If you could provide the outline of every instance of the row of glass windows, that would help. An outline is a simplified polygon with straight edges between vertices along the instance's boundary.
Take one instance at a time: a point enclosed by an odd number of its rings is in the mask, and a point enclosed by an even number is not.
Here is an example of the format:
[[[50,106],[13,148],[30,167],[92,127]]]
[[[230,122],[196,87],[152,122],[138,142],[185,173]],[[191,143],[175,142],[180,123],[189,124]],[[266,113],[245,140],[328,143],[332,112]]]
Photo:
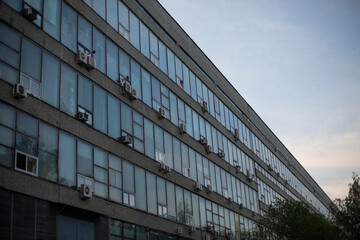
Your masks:
[[[120,1],[113,0],[113,1],[108,0],[107,8],[102,7],[101,12],[94,2],[84,1],[92,8],[105,20],[145,56],[148,58],[183,89],[188,94],[201,104],[205,101],[209,104],[209,113],[220,122],[225,127],[233,133],[238,129],[245,130],[240,132],[240,140],[247,146],[262,160],[273,168],[285,180],[287,180],[292,187],[305,197],[306,195],[303,190],[299,191],[297,186],[302,189],[306,188],[282,163],[250,130],[250,137],[248,133],[249,130],[206,86],[198,77],[194,75],[180,59],[166,46]],[[306,193],[312,194],[308,189]],[[119,22],[115,22],[118,16]],[[315,195],[311,198],[315,200]]]
[[[132,136],[132,142],[128,145],[135,149],[160,162],[164,162],[173,169],[187,177],[206,186],[211,183],[213,190],[226,197],[231,197],[235,202],[242,203],[248,208],[258,212],[258,207],[256,203],[256,192],[222,169],[177,139],[173,137],[167,132],[160,128],[126,105],[94,84],[65,65],[26,39],[22,37],[22,44],[21,59],[26,59],[26,53],[31,52],[38,52],[38,58],[40,62],[43,58],[43,68],[39,67],[41,78],[40,88],[44,101],[56,107],[73,116],[80,112],[86,113],[88,116],[87,124],[92,125],[97,129],[118,140],[121,136]],[[234,155],[238,154],[241,161],[241,165],[253,172],[253,161],[238,148]],[[239,198],[240,192],[236,196],[236,189],[241,185],[250,192],[252,197],[247,201]],[[22,61],[20,70],[26,69],[34,60],[28,62]],[[1,29],[5,29],[7,32],[14,33],[7,26],[0,24]],[[46,95],[44,93],[48,91],[51,91]],[[21,70],[21,76],[24,74]]]
[[[204,230],[211,224],[223,235],[229,232],[235,232],[235,213],[224,207],[201,197],[166,180],[100,149],[69,134],[59,130],[5,104],[0,102],[0,163],[8,167],[13,167],[17,170],[64,185],[77,188],[85,183],[91,186],[95,195],[116,202],[188,225],[193,225]],[[245,187],[237,182],[244,204],[254,202],[255,191],[251,192]]]
[[[171,116],[169,113],[169,98],[167,88],[163,87],[166,90],[160,92],[160,88],[156,88],[157,80],[153,78],[153,89],[158,90],[160,93],[152,93],[154,98],[151,98],[149,75],[145,70],[141,69],[141,75],[139,65],[128,56],[112,42],[106,39],[104,35],[68,6],[64,3],[61,9],[61,1],[57,0],[50,3],[45,3],[42,9],[42,1],[35,3],[32,1],[24,1],[24,3],[35,8],[40,13],[44,15],[44,24],[40,23],[44,30],[54,37],[59,40],[60,34],[52,34],[52,30],[46,26],[45,22],[53,22],[58,29],[54,32],[60,32],[60,26],[55,19],[62,17],[61,42],[75,52],[78,48],[93,49],[97,52],[94,56],[97,61],[97,68],[116,81],[119,79],[119,73],[123,76],[131,76],[133,87],[138,90],[139,96],[148,106],[158,109],[160,106],[166,109],[166,115],[174,124],[178,125],[182,122],[186,122],[188,126],[187,132],[197,140],[201,137],[206,138],[216,153],[219,150],[225,152],[225,159],[233,165],[240,164],[236,159],[234,164],[230,156],[232,152],[220,143],[218,148],[215,136],[211,137],[211,133],[218,130],[210,130],[209,124],[202,124],[200,116],[200,133],[193,129],[191,120],[192,114],[195,122],[197,119],[195,112],[185,104],[174,95],[175,101],[171,101],[173,110]],[[271,165],[275,171],[281,173],[281,177],[288,180],[293,187],[298,185],[305,189],[305,187],[265,146],[223,103],[216,98],[196,76],[192,74],[180,60],[175,56],[175,66],[177,81],[183,82],[185,86],[194,85],[193,89],[199,89],[194,91],[198,95],[197,99],[201,104],[204,99],[208,103],[210,99],[209,109],[211,114],[218,109],[221,110],[217,118],[225,127],[233,132],[237,129],[240,129],[240,140],[251,149],[266,163]],[[116,10],[111,13],[117,15],[117,9],[122,13],[120,19],[120,26],[127,26],[129,33],[132,25],[135,29],[140,23],[140,29],[144,29],[145,33],[141,35],[141,43],[148,42],[147,38],[142,36],[149,36],[150,42],[152,49],[163,49],[155,46],[161,46],[160,41],[128,10],[124,4],[118,2],[120,8],[111,8]],[[30,88],[34,95],[40,96],[39,77],[39,71],[34,70],[27,76],[22,73],[20,82]],[[16,75],[15,71],[7,66],[1,66],[4,70],[4,74],[13,81],[16,81]],[[19,0],[9,3],[17,10],[22,7]],[[47,11],[52,11],[58,13],[53,15],[53,21],[47,20],[48,16]],[[167,52],[166,57],[175,55],[168,48],[163,47]],[[126,23],[125,19],[135,19],[133,24]],[[109,7],[116,5],[116,0],[106,6]],[[194,84],[186,84],[189,80],[193,79]],[[131,43],[137,47],[136,41]],[[174,105],[179,108],[174,110]],[[135,35],[139,31],[133,31]],[[29,72],[25,68],[23,72]],[[59,14],[62,8],[62,15]],[[215,106],[212,103],[213,97]],[[91,6],[101,6],[97,4]],[[2,46],[5,50],[7,46]],[[142,47],[141,52],[145,52]],[[244,173],[246,168],[242,168]],[[176,105],[176,98],[178,102]],[[136,39],[140,38],[135,36]]]

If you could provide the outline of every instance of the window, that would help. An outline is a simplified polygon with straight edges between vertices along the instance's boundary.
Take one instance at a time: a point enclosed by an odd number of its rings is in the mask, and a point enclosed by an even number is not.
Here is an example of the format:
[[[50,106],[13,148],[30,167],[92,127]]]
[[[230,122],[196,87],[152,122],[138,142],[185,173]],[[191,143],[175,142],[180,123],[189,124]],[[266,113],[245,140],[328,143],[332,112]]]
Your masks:
[[[140,31],[141,49],[141,53],[148,58],[150,58],[149,53],[149,31],[147,27],[141,22],[140,23]]]
[[[133,120],[134,138],[134,148],[139,151],[143,153],[144,153],[144,137],[143,126],[144,124],[142,115],[134,111],[133,112]]]
[[[61,39],[60,38],[60,21],[61,5],[61,1],[59,0],[52,0],[48,1],[44,1],[44,14],[43,18],[44,18],[43,24],[43,28],[45,32],[46,32],[57,40]]]
[[[108,113],[109,131],[109,136],[114,138],[117,139],[121,136],[120,121],[120,101],[111,95],[109,93],[108,98]]]
[[[15,169],[20,171],[25,172],[32,175],[37,176],[38,174],[38,158],[32,155],[16,150],[15,165]]]
[[[15,109],[14,109],[7,105],[1,102],[0,103],[0,165],[3,165],[9,167],[13,167],[14,152],[15,142],[15,133],[13,129],[15,128],[15,119],[16,113]]]
[[[146,172],[146,176],[147,184],[146,183],[147,189],[147,194],[148,208],[148,212],[153,214],[157,214],[158,210],[156,198],[156,179],[155,175],[148,172]]]
[[[77,115],[77,75],[75,71],[63,64],[61,66],[61,84],[60,105],[60,109],[65,112],[73,116]]]
[[[57,108],[59,107],[59,96],[60,74],[60,62],[55,58],[46,52],[44,52],[43,55],[42,79],[42,84],[41,97],[44,101]]]
[[[70,7],[65,3],[63,3],[62,15],[61,32],[61,42],[70,49],[74,52],[77,50],[77,13]]]
[[[118,9],[117,4],[118,0],[107,0],[106,2],[107,18],[107,22],[115,29],[117,29],[118,23],[117,21],[118,17]]]
[[[165,184],[166,184],[164,179],[157,177],[157,190],[158,208],[158,215],[163,217],[167,217],[167,209],[166,192],[166,188]]]
[[[57,239],[60,240],[65,240],[69,239],[76,240],[94,240],[94,223],[78,219],[62,216],[60,215],[56,217],[57,227],[56,226],[57,232]]]
[[[129,40],[130,38],[130,32],[129,15],[129,11],[125,5],[120,1],[118,1],[119,7],[119,32],[125,39]]]
[[[106,53],[107,59],[107,76],[116,82],[119,80],[119,74],[118,65],[119,67],[118,58],[119,60],[118,53],[118,47],[111,41],[107,39],[106,41],[107,47],[107,55]]]
[[[62,132],[60,132],[59,137],[59,183],[65,185],[72,187],[76,186],[76,140],[74,137]]]
[[[93,123],[93,84],[87,79],[82,76],[79,76],[78,87],[78,112],[84,113],[88,115],[88,119],[86,122],[87,124],[92,125]]]
[[[146,185],[145,174],[145,170],[142,169],[138,167],[135,167],[135,190],[136,188],[135,202],[136,208],[139,209],[146,211],[146,206],[147,202],[146,195]]]
[[[24,2],[23,9],[33,8],[35,10],[36,14],[36,19],[32,21],[35,24],[40,27],[42,27],[42,11],[43,7],[42,5],[43,1],[29,0],[25,0]]]
[[[81,174],[89,177],[93,177],[93,168],[92,170],[93,162],[93,155],[92,146],[89,144],[79,140],[77,142],[77,172]]]
[[[123,185],[124,183],[123,190],[123,204],[130,206],[135,207],[135,185],[134,180],[135,182],[134,175],[134,166],[131,164],[125,161],[123,161]]]
[[[156,36],[150,31],[150,59],[158,68],[159,66],[159,53],[158,40]]]
[[[95,28],[93,28],[93,49],[95,52],[93,55],[96,61],[96,68],[102,72],[105,73],[106,62],[105,61],[105,37],[100,31]]]
[[[110,154],[109,157],[109,186],[110,200],[121,203],[122,201],[122,172],[121,159],[115,156]]]
[[[106,134],[107,132],[107,93],[101,88],[97,86],[94,86],[94,127],[102,132]]]
[[[136,49],[140,50],[140,44],[139,39],[140,41],[139,30],[139,20],[131,11],[130,13],[130,42]]]
[[[95,148],[94,149],[94,191],[95,195],[108,199],[108,158],[107,153],[99,149]]]

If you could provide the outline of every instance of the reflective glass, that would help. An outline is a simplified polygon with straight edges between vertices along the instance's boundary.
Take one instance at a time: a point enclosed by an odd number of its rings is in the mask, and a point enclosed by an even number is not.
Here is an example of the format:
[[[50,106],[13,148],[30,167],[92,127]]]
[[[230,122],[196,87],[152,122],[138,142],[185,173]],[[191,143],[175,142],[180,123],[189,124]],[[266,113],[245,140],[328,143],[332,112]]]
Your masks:
[[[151,88],[150,75],[147,71],[142,68],[141,70],[142,76],[142,84],[143,102],[146,104],[150,107],[152,107],[151,102],[152,104],[151,97]]]
[[[41,94],[42,92],[42,99],[46,102],[57,108],[58,108],[59,104],[59,96],[60,74],[60,62],[55,58],[46,52],[44,52],[43,56],[42,79],[42,86],[41,84],[42,89]]]
[[[107,47],[107,76],[116,82],[119,80],[119,74],[118,65],[119,67],[118,58],[118,47],[111,41],[107,39],[106,41]]]
[[[87,110],[91,112],[92,112],[92,105],[93,95],[92,88],[93,84],[87,79],[84,77],[80,75],[79,78],[78,97],[78,104]]]
[[[43,24],[43,29],[53,37],[57,40],[59,40],[60,36],[60,25],[61,1],[59,0],[46,0],[48,1],[44,1],[44,5]]]
[[[142,169],[138,167],[135,167],[135,187],[136,191],[135,202],[136,208],[139,209],[146,211],[146,191],[145,174],[145,170]]]
[[[0,79],[2,79],[11,84],[15,84],[18,83],[18,79],[19,75],[18,71],[17,71],[11,67],[6,64],[5,64],[0,61]]]
[[[147,184],[146,183],[147,189],[147,194],[148,208],[148,212],[150,213],[157,214],[157,210],[156,191],[156,180],[155,175],[152,174],[148,172],[146,172],[146,176]]]
[[[77,75],[75,71],[63,64],[61,67],[61,88],[60,105],[60,109],[69,114],[73,116],[77,113]]]
[[[141,49],[141,53],[148,58],[149,58],[149,39],[149,31],[147,27],[141,22],[140,23],[140,31]]]
[[[22,0],[1,0],[4,2],[14,9],[14,10],[19,11],[22,9]]]
[[[2,144],[8,147],[14,148],[15,139],[15,135],[14,131],[10,129],[0,125],[0,144]]]
[[[61,42],[70,49],[75,52],[77,49],[77,13],[70,7],[65,3],[63,3],[62,15],[61,32]]]
[[[0,44],[0,60],[2,60],[15,68],[19,69],[19,54],[15,51],[1,43]]]
[[[2,165],[8,167],[12,167],[14,159],[14,152],[13,150],[6,147],[0,145],[0,165]]]
[[[75,186],[76,184],[76,140],[73,136],[60,132],[59,137],[59,183],[64,185],[71,186]]]
[[[109,132],[109,136],[110,136],[116,139],[120,137],[121,136],[120,129],[120,101],[111,95],[108,95],[108,105],[109,103],[108,110]]]
[[[40,123],[39,130],[39,177],[47,179],[51,181],[57,182],[57,176],[58,168],[57,170],[58,154],[58,133],[57,129],[43,123]]]
[[[140,50],[139,35],[139,20],[131,11],[130,13],[130,41],[131,43],[136,49]]]
[[[95,84],[94,89],[94,127],[104,133],[107,133],[107,99],[106,92],[102,89],[98,87]]]
[[[167,73],[167,58],[166,47],[160,40],[159,43],[159,56],[160,64],[160,68],[166,75]]]
[[[37,156],[38,142],[32,138],[26,136],[19,133],[16,133],[16,149],[22,152],[29,154],[33,156]]]
[[[107,21],[113,28],[117,30],[118,26],[118,17],[117,12],[118,14],[117,0],[107,0],[106,3],[107,12],[106,10],[107,16]]]
[[[105,198],[107,199],[108,197],[108,188],[107,184],[104,184],[97,181],[95,181],[94,184],[94,191],[95,195],[100,197]],[[95,175],[97,172],[98,171],[95,171]]]
[[[119,7],[119,21],[121,25],[129,31],[130,28],[129,23],[129,11],[125,5],[120,1],[118,1]]]
[[[123,189],[129,193],[133,193],[135,192],[134,183],[134,166],[131,164],[125,161],[123,161]]]
[[[80,43],[89,50],[92,50],[92,26],[89,22],[79,15],[78,18],[78,42]]]
[[[17,129],[23,133],[31,136],[37,138],[38,134],[38,120],[22,112],[18,112],[17,125]]]
[[[105,64],[106,66],[105,59],[105,36],[99,31],[95,28],[93,28],[93,50],[95,51],[94,55],[93,55],[96,61],[96,68],[100,70],[101,72],[105,73]]]
[[[11,128],[15,128],[16,112],[16,110],[8,105],[2,102],[0,102],[0,123]]]
[[[105,0],[93,0],[93,3],[94,7],[93,7],[96,13],[97,12],[104,20],[105,18]]]
[[[167,53],[168,67],[168,75],[174,82],[175,80],[175,57],[171,50],[169,49],[167,49]]]
[[[121,126],[122,130],[123,130],[132,135],[132,109],[127,105],[123,103],[121,103]]]
[[[141,86],[140,65],[136,62],[133,60],[131,60],[131,84],[134,89],[135,89],[137,93],[137,96],[141,101],[142,97]]]
[[[24,38],[23,37],[22,43],[21,64],[21,71],[22,71],[33,78],[34,78],[39,81],[40,81],[41,69],[41,49],[37,46],[31,42]]]
[[[79,173],[87,176],[92,177],[93,175],[92,165],[93,163],[93,156],[92,149],[91,145],[79,140],[78,139],[77,156],[77,169]]]
[[[145,154],[151,158],[155,159],[154,158],[154,142],[153,127],[153,123],[147,119],[145,117],[144,121],[145,139]]]
[[[123,51],[120,48],[119,50],[119,56],[120,74],[125,77],[126,76],[130,77],[130,59],[128,55]]]

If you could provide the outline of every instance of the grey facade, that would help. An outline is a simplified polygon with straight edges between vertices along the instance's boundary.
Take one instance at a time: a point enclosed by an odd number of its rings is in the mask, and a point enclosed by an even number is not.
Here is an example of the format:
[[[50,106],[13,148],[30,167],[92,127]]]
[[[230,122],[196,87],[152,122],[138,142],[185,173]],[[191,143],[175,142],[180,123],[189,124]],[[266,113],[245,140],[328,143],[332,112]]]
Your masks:
[[[316,210],[326,215],[331,200],[212,63],[156,0],[94,0],[90,1],[70,0],[1,0],[0,6],[0,239],[215,239],[248,239],[250,230],[275,199],[292,198],[309,203]],[[27,89],[27,97],[20,91],[22,86]]]

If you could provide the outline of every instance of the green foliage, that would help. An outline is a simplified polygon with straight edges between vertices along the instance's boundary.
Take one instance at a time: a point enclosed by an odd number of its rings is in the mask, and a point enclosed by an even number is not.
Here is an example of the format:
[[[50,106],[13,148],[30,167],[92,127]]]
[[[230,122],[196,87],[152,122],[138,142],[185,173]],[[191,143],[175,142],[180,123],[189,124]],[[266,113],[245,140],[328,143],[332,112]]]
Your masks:
[[[314,211],[305,203],[293,200],[280,200],[270,207],[268,212],[264,218],[259,221],[252,235],[252,239],[260,240],[264,239],[277,240],[316,240],[323,239],[332,240],[339,239],[336,228],[322,215]]]
[[[352,177],[354,183],[350,183],[349,186],[350,187],[348,196],[344,200],[338,199],[334,200],[335,206],[331,206],[331,212],[333,216],[333,220],[334,224],[338,227],[340,233],[341,239],[352,240],[360,240],[360,179],[358,174],[354,173]]]

